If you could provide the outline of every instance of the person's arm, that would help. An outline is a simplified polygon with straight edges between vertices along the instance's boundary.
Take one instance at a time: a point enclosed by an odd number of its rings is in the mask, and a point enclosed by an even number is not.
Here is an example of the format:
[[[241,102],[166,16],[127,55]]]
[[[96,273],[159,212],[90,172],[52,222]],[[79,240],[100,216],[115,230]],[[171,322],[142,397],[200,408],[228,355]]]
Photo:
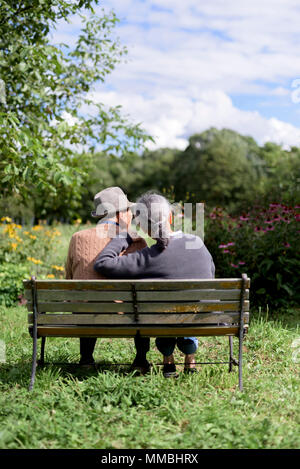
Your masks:
[[[129,234],[125,235],[121,233],[120,235],[111,240],[98,256],[94,264],[94,270],[108,278],[137,278],[143,275],[147,261],[147,256],[149,248],[146,247],[145,249],[131,253],[125,256],[120,256],[120,253],[126,250],[133,242]]]

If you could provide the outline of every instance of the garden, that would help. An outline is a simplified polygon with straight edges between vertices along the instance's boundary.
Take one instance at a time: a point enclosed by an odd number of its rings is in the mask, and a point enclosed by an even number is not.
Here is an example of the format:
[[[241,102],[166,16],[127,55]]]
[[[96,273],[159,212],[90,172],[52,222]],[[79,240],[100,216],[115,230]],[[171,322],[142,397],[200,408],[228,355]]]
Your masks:
[[[256,214],[248,212],[234,218],[219,208],[209,212],[206,222],[206,240],[214,257],[219,277],[235,277],[246,271],[253,281],[253,303],[249,330],[244,343],[244,393],[238,391],[237,371],[228,374],[227,366],[213,365],[198,365],[197,376],[188,376],[181,373],[177,380],[166,380],[161,373],[161,358],[152,341],[148,359],[153,364],[150,375],[138,377],[128,371],[134,355],[134,345],[131,339],[98,339],[95,354],[98,369],[86,371],[77,366],[79,358],[79,339],[47,338],[46,357],[47,366],[38,370],[34,391],[28,393],[31,365],[32,342],[28,332],[26,307],[21,280],[35,274],[38,278],[64,278],[64,264],[70,238],[74,232],[91,226],[77,221],[71,225],[56,224],[49,226],[45,222],[29,227],[19,226],[8,217],[1,219],[1,333],[0,338],[5,347],[0,365],[1,386],[1,415],[0,448],[90,448],[107,449],[186,448],[297,448],[299,444],[299,335],[299,313],[295,296],[297,276],[297,264],[292,252],[297,236],[297,208],[273,203],[267,209]],[[228,344],[225,337],[201,338],[196,358],[199,362],[227,360]],[[183,356],[176,351],[176,363],[183,363]],[[234,339],[234,351],[237,356],[238,343]],[[266,259],[274,259],[273,264],[265,263]],[[280,275],[273,275],[275,267]]]
[[[186,148],[159,147],[150,133],[123,113],[120,105],[105,106],[91,95],[129,53],[114,34],[119,21],[115,13],[99,9],[100,0],[0,1],[0,362],[0,449],[297,449],[300,443],[299,427],[300,293],[299,282],[300,260],[299,242],[300,200],[300,146],[285,146],[269,141],[258,144],[253,137],[227,128],[210,127],[186,137]],[[95,194],[111,185],[121,187],[132,202],[149,189],[161,194],[184,209],[184,203],[204,203],[204,241],[214,260],[217,278],[239,278],[245,272],[251,280],[249,330],[244,340],[243,357],[244,392],[239,392],[237,367],[229,374],[228,365],[198,364],[196,374],[183,374],[183,355],[176,351],[179,379],[164,379],[161,358],[153,339],[147,357],[152,365],[150,373],[140,377],[129,371],[135,352],[133,339],[98,339],[95,351],[96,368],[88,369],[79,366],[79,340],[74,338],[46,338],[45,367],[38,367],[34,389],[28,393],[32,355],[32,339],[28,330],[28,314],[23,286],[23,279],[64,279],[69,242],[74,233],[91,227],[96,222],[90,215]],[[228,361],[228,337],[201,337],[196,362]],[[79,19],[71,46],[54,42],[55,28],[75,18]],[[234,338],[234,357],[238,354],[238,340]]]

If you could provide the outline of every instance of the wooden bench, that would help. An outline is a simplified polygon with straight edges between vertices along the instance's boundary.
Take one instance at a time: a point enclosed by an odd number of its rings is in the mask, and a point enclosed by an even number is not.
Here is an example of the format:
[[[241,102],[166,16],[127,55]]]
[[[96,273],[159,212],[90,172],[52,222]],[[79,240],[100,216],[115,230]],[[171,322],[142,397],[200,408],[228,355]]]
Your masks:
[[[28,310],[32,312],[28,315],[30,332],[33,338],[33,347],[32,370],[29,390],[33,388],[37,363],[37,338],[42,337],[41,356],[39,363],[44,364],[45,337],[133,337],[137,334],[149,337],[229,336],[229,361],[220,363],[227,363],[231,372],[233,363],[239,366],[239,386],[242,391],[242,348],[243,338],[249,324],[249,296],[250,280],[244,273],[240,279],[166,280],[157,279],[145,280],[37,280],[33,277],[24,282]],[[233,356],[232,336],[239,337],[239,359],[237,363]]]

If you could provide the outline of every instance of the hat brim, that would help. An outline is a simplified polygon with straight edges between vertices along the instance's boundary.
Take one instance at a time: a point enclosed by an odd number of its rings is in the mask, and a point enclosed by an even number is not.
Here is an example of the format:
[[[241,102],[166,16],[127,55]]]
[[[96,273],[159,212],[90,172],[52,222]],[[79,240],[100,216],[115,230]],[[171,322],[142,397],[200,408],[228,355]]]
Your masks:
[[[97,214],[97,212],[95,210],[91,212],[91,216],[94,218],[98,218],[100,219],[106,217],[111,217],[116,215],[116,213],[121,212],[128,210],[128,208],[132,208],[137,205],[136,204],[128,201],[127,206],[123,207],[125,208],[121,208],[118,210],[113,211],[111,212],[107,212],[103,214]]]

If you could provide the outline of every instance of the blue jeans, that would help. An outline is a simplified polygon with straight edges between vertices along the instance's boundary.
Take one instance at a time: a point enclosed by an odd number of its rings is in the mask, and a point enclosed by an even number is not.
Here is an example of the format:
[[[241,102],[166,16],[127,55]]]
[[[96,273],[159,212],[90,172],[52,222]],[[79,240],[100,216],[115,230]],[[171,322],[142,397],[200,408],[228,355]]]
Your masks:
[[[173,354],[176,344],[180,351],[186,354],[191,354],[195,353],[198,347],[198,339],[195,337],[180,337],[178,338],[156,338],[156,345],[159,351],[165,356],[169,356]]]
[[[168,356],[172,354],[177,343],[179,350],[185,354],[191,354],[195,353],[198,347],[198,339],[195,337],[181,337],[177,338],[156,338],[156,345],[158,349],[164,356]],[[146,355],[150,348],[150,338],[138,336],[134,338],[137,356],[140,360],[146,359]]]

